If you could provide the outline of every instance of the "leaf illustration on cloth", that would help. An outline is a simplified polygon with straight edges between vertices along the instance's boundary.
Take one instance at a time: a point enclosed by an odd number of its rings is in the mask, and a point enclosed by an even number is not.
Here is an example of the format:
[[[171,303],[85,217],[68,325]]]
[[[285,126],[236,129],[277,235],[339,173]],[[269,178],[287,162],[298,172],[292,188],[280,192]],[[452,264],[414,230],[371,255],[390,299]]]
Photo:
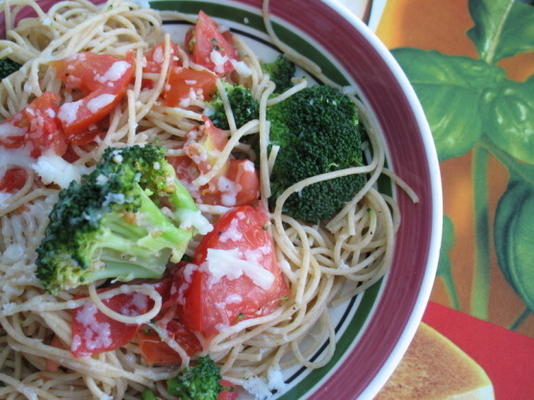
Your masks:
[[[518,53],[534,50],[534,13],[531,6],[512,0],[478,0],[469,2],[469,10],[476,25],[466,33],[474,43],[481,58],[489,63],[493,63],[500,59],[514,55]]]
[[[534,75],[528,81],[521,83],[505,80],[496,88],[487,92],[483,104],[484,130],[495,144],[510,155],[526,163],[534,164]]]
[[[474,144],[478,142],[482,133],[483,121],[483,107],[484,93],[495,84],[504,80],[504,72],[500,67],[489,65],[483,61],[465,57],[445,55],[435,51],[430,51],[408,48],[400,48],[392,51],[394,55],[408,77],[422,104],[432,132],[440,160],[445,160],[462,155],[471,150]]]

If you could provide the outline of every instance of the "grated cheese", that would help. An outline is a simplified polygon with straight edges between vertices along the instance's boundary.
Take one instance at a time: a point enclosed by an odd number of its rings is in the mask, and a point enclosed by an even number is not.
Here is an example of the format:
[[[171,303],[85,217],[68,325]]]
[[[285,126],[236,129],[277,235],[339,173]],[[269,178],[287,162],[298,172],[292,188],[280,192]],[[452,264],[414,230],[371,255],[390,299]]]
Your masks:
[[[213,227],[210,223],[202,214],[199,210],[181,209],[177,211],[177,217],[180,221],[180,228],[184,229],[195,228],[202,236],[213,230]]]
[[[243,383],[243,388],[253,396],[255,400],[266,400],[272,398],[272,394],[268,387],[266,381],[258,377],[252,377],[247,379]]]
[[[88,301],[76,315],[76,321],[84,326],[84,335],[83,339],[88,350],[106,348],[112,345],[113,341],[112,341],[110,324],[106,322],[100,322],[95,318],[98,311],[96,305]],[[76,351],[81,344],[81,339],[75,343],[73,339],[72,350]],[[74,347],[74,344],[78,344],[78,347]]]
[[[252,75],[252,71],[248,65],[244,62],[242,61],[238,61],[234,59],[229,60],[233,66],[238,74],[244,77],[248,77],[248,76]]]
[[[97,75],[96,80],[102,83],[110,82],[114,82],[122,78],[123,76],[130,67],[129,63],[125,61],[115,61],[112,65],[103,75]]]
[[[234,182],[223,176],[217,180],[217,186],[222,195],[221,198],[222,205],[227,206],[236,206],[237,196],[242,186]]]
[[[284,391],[288,385],[285,382],[279,366],[271,366],[267,372],[267,380],[256,376],[251,377],[245,380],[243,384],[244,389],[252,395],[257,400],[267,400],[273,397],[273,391],[280,392]]]
[[[206,261],[203,265],[211,275],[208,281],[209,286],[216,283],[222,278],[225,277],[230,280],[234,280],[244,275],[248,276],[254,284],[266,290],[272,287],[274,280],[274,275],[254,260],[245,259],[239,258],[246,256],[240,253],[239,249],[231,249],[227,250],[219,249],[208,249],[207,254]]]
[[[41,178],[44,184],[56,183],[63,188],[65,188],[73,181],[79,181],[82,174],[88,172],[87,168],[83,166],[76,166],[69,163],[59,156],[52,152],[47,152],[38,158],[35,163],[32,164],[32,168]]]
[[[243,164],[243,167],[245,171],[250,172],[255,172],[254,162],[253,164],[253,162],[249,160],[245,160]]]
[[[219,238],[220,241],[224,243],[224,242],[231,241],[238,241],[242,239],[243,237],[242,233],[238,230],[237,223],[238,225],[238,220],[233,218],[227,230],[222,233]]]
[[[234,294],[230,294],[225,300],[225,304],[234,304],[239,303],[243,301],[242,297],[238,294],[236,293],[232,293]]]
[[[115,98],[115,96],[111,94],[102,94],[88,101],[87,106],[89,110],[93,113],[95,113],[99,110],[113,102]]]
[[[216,50],[212,50],[210,54],[210,60],[212,61],[215,66],[214,70],[216,73],[220,73],[224,72],[224,66],[227,61],[228,61],[228,57],[225,55],[223,56],[220,52]]]
[[[5,137],[16,137],[23,136],[27,133],[25,128],[21,128],[14,125],[9,122],[5,122],[1,124],[0,125],[0,138]]]
[[[158,63],[162,63],[164,60],[164,56],[163,51],[161,47],[157,47],[154,51],[153,56],[154,61]]]
[[[0,147],[0,177],[2,177],[9,168],[14,166],[18,166],[24,168],[30,168],[33,160],[30,156],[30,152],[31,150],[28,146],[20,148],[14,149],[7,149],[1,146]]]
[[[59,108],[58,118],[62,121],[68,124],[72,123],[76,120],[78,111],[82,103],[82,100],[77,100],[79,101],[65,103]]]

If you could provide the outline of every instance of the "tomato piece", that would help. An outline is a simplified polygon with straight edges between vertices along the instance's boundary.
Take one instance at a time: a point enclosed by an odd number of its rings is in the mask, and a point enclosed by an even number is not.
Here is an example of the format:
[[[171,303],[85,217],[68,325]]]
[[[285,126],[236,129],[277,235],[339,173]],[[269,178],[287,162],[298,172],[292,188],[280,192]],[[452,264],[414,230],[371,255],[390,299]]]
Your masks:
[[[220,384],[224,387],[228,388],[232,388],[234,390],[228,391],[230,390],[226,390],[220,391],[218,395],[217,400],[235,400],[238,398],[239,394],[235,387],[232,383],[224,379],[220,381]]]
[[[85,52],[60,60],[54,61],[50,63],[56,70],[57,77],[63,81],[68,88],[80,89],[85,96],[76,101],[64,103],[59,110],[58,116],[65,132],[70,137],[84,132],[107,116],[123,98],[133,77],[134,71],[133,53],[129,53],[125,59],[121,59],[115,56]]]
[[[143,72],[150,73],[160,73],[162,65],[164,61],[165,47],[165,42],[161,42],[156,45],[150,50],[144,54],[146,60],[146,64],[143,69]],[[178,59],[178,46],[175,42],[170,42],[170,51],[171,61],[170,66],[172,67],[181,65],[181,61]]]
[[[67,141],[57,117],[58,110],[58,106],[60,99],[59,95],[50,92],[46,92],[31,102],[22,112],[26,121],[28,121],[28,139],[33,142],[34,150],[31,155],[35,157],[43,153],[46,149],[50,149],[58,155],[62,155],[66,152],[67,146]]]
[[[197,64],[201,65],[220,75],[226,74],[234,69],[231,60],[238,60],[238,53],[232,43],[231,36],[229,32],[224,35],[219,31],[217,23],[201,10],[198,16],[198,20],[195,26],[189,30],[185,38],[186,48],[192,55],[192,61]]]
[[[219,154],[224,148],[228,140],[228,132],[218,128],[206,117],[203,125],[201,126],[199,131],[195,130],[189,133],[189,137],[184,146],[184,151],[189,158],[195,163],[201,173],[205,174],[211,170],[218,160]],[[226,167],[222,172],[222,173],[226,172]]]
[[[215,204],[219,204],[231,206],[250,204],[254,203],[259,197],[260,188],[258,175],[253,162],[249,160],[229,160],[228,168],[225,175],[226,180],[221,183],[220,177],[217,184],[218,190],[218,198],[214,200]]]
[[[197,188],[192,183],[201,173],[205,174],[211,170],[217,161],[219,154],[224,148],[228,140],[228,132],[215,127],[207,117],[203,126],[199,129],[189,133],[189,137],[184,146],[184,150],[187,156],[173,157],[168,158],[170,162],[174,167],[178,177],[186,186],[195,198],[206,204],[232,206],[236,206],[255,203],[259,196],[259,178],[253,163],[249,160],[239,160],[231,159],[207,185]]]
[[[2,178],[0,178],[0,191],[11,193],[15,192],[21,189],[24,185],[27,179],[27,175],[26,171],[22,168],[12,168],[6,171],[6,172]]]
[[[62,365],[56,360],[52,359],[45,359],[45,370],[51,372],[56,372],[60,369],[58,368]],[[61,349],[66,349],[67,347],[65,345],[57,335],[54,335],[50,343],[51,346]]]
[[[19,148],[27,145],[32,158],[37,158],[43,153],[48,150],[52,150],[56,155],[63,155],[67,148],[67,141],[57,117],[58,107],[60,99],[59,95],[51,92],[45,92],[44,94],[36,98],[27,106],[21,111],[10,118],[0,123],[0,145],[7,148]]]
[[[146,64],[143,68],[143,73],[150,73],[159,74],[161,70],[164,60],[164,54],[165,43],[161,42],[153,47],[153,48],[144,54],[146,60]],[[175,68],[181,66],[181,62],[178,58],[178,45],[172,41],[170,44],[170,54],[171,60],[170,59],[169,71]],[[149,89],[154,87],[154,81],[150,79],[144,79],[142,83],[142,88],[149,88]]]
[[[145,330],[141,329],[137,334],[137,339],[140,351],[146,362],[152,364],[163,364],[176,363],[181,361],[180,356],[175,351],[159,338],[159,336],[154,330]],[[188,330],[180,321],[173,319],[166,325],[167,334],[173,339],[191,356],[201,351],[202,347],[196,336]]]
[[[224,327],[232,325],[241,320],[270,314],[280,306],[281,299],[289,295],[289,288],[276,260],[273,241],[269,231],[264,228],[270,222],[267,213],[259,203],[255,208],[248,205],[235,208],[222,216],[217,222],[213,231],[206,235],[197,248],[194,259],[195,263],[191,264],[182,269],[185,296],[182,309],[184,323],[189,330],[203,334],[207,338],[212,337]]]
[[[126,324],[110,318],[98,310],[97,306],[92,302],[89,301],[81,307],[71,310],[72,320],[71,326],[72,330],[72,342],[70,351],[76,357],[84,357],[115,349],[125,345],[133,339],[139,329],[139,325],[135,324]],[[110,298],[102,300],[104,304],[116,312],[129,316],[134,316],[142,314],[148,310],[150,306],[149,298],[145,295],[140,293],[121,293]]]
[[[171,69],[168,81],[168,86],[164,92],[163,97],[165,106],[172,107],[180,106],[186,108],[189,106],[190,99],[194,98],[207,99],[212,95],[216,88],[216,75],[206,70],[196,70],[188,68],[175,67]]]

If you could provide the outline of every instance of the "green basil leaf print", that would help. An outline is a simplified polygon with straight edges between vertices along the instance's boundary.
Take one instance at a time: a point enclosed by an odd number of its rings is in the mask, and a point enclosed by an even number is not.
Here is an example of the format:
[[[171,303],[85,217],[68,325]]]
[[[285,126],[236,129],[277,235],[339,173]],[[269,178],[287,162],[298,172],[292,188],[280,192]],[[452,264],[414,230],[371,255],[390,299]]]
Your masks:
[[[496,213],[494,231],[494,239],[499,266],[505,277],[530,310],[534,310],[534,186],[524,181],[512,180],[499,202]]]
[[[449,257],[449,250],[453,247],[454,241],[454,228],[453,224],[451,220],[448,216],[443,216],[443,226],[442,237],[439,260],[437,274],[440,275],[451,275],[451,265]]]
[[[534,76],[525,82],[518,82],[503,80],[500,86],[493,90],[488,91],[485,96],[484,109],[484,131],[498,147],[512,156],[525,163],[534,164]]]
[[[488,63],[493,63],[502,58],[534,49],[534,7],[514,0],[469,0],[469,10],[476,25],[466,33],[474,43],[481,58]]]
[[[454,244],[454,226],[452,220],[447,216],[443,216],[443,228],[437,275],[443,279],[443,283],[450,299],[452,308],[459,310],[460,306],[458,295],[455,283],[453,278],[450,257],[450,251]]]
[[[504,79],[504,72],[500,67],[489,65],[482,61],[465,57],[444,55],[438,52],[407,48],[401,48],[393,50],[394,55],[408,77],[420,100],[431,128],[439,157],[441,161],[462,155],[469,151],[480,138],[482,130],[482,99],[485,91]]]

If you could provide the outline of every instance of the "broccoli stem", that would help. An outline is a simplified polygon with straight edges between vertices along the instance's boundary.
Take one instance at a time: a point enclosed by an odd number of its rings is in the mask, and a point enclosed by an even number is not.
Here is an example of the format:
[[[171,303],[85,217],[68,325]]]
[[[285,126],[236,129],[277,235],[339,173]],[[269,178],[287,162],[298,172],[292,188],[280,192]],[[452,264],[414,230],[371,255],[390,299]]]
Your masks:
[[[145,259],[136,259],[135,263],[131,262],[112,260],[106,255],[102,256],[102,260],[105,264],[105,268],[95,270],[86,275],[86,280],[89,282],[105,279],[116,279],[119,281],[129,281],[133,279],[158,279],[164,271],[160,266],[162,261],[166,260],[168,257],[168,251],[162,251],[160,257],[152,257],[152,260]],[[138,264],[143,263],[143,267]]]
[[[94,271],[101,278],[118,276],[123,277],[129,274],[139,278],[158,278],[163,272],[165,264],[162,260],[169,257],[169,249],[171,249],[171,261],[176,262],[180,261],[192,236],[192,232],[178,228],[158,207],[138,184],[134,189],[140,201],[139,207],[130,217],[126,214],[113,212],[106,215],[103,220],[104,229],[100,235],[90,254],[94,257],[99,258],[106,266],[106,271],[102,270]],[[146,255],[155,253],[160,255],[147,257]],[[129,258],[124,258],[121,254],[128,254]],[[125,274],[121,270],[125,268]],[[193,201],[191,206],[195,207]],[[185,200],[181,203],[186,204]]]
[[[185,209],[192,210],[196,211],[197,209],[195,202],[190,194],[186,188],[178,179],[174,178],[173,184],[175,185],[176,189],[167,197],[170,203],[171,203],[175,210]]]

